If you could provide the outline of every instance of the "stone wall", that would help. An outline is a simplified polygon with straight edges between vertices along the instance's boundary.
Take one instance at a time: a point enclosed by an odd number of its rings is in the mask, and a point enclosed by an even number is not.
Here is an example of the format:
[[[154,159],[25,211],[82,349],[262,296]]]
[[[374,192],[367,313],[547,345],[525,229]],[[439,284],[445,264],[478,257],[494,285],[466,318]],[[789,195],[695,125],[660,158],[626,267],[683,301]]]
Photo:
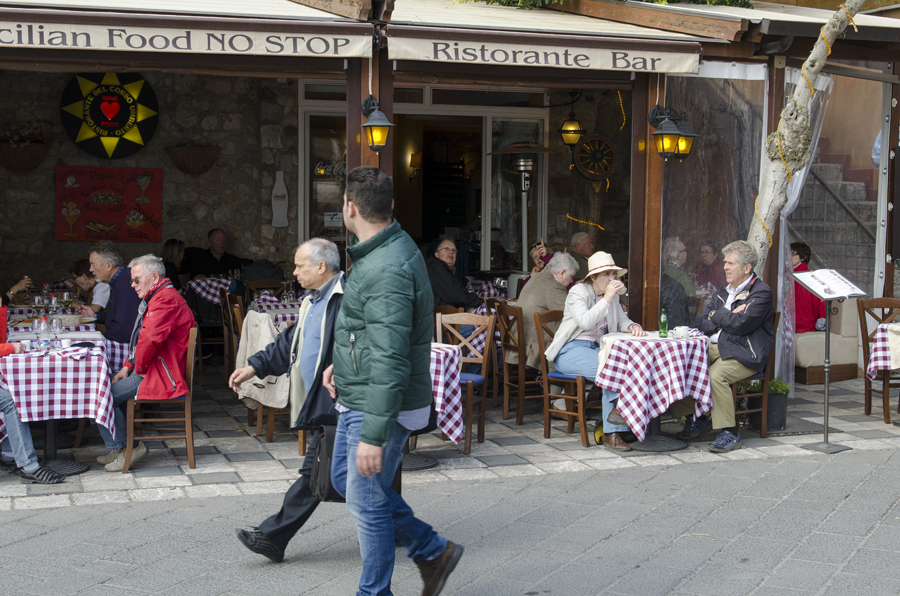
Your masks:
[[[37,282],[61,279],[76,259],[88,256],[89,242],[60,242],[53,239],[55,190],[54,177],[56,165],[163,168],[162,238],[178,237],[191,246],[206,247],[206,231],[217,226],[226,230],[229,252],[243,256],[254,241],[270,247],[270,259],[290,263],[297,240],[297,166],[298,120],[296,80],[259,79],[242,77],[204,76],[149,72],[143,73],[158,97],[161,113],[156,133],[143,150],[127,158],[113,161],[94,158],[73,145],[60,124],[60,95],[73,75],[0,71],[0,120],[5,126],[38,119],[50,120],[53,144],[48,156],[35,171],[15,175],[0,166],[0,289],[4,290],[26,274]],[[189,141],[221,147],[216,166],[197,177],[182,173],[170,162],[165,148]],[[277,170],[284,170],[290,203],[288,228],[272,228],[271,192]],[[161,250],[157,243],[120,243],[125,259]]]

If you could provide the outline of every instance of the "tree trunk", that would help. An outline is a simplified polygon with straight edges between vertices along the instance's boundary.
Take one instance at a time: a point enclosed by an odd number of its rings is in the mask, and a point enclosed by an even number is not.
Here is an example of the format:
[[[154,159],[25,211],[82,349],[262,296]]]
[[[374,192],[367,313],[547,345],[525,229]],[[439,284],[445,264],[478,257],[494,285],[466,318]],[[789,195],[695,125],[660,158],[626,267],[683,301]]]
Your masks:
[[[781,114],[778,130],[765,140],[765,164],[757,202],[757,206],[747,239],[758,251],[760,259],[756,269],[757,275],[762,275],[769,249],[773,241],[771,235],[781,210],[787,202],[787,189],[793,172],[800,170],[809,162],[812,152],[812,131],[809,125],[809,102],[816,79],[825,64],[831,46],[864,4],[866,0],[849,0],[843,4],[848,12],[838,9],[821,31],[825,38],[819,37],[803,67],[809,84],[804,79],[800,81]]]

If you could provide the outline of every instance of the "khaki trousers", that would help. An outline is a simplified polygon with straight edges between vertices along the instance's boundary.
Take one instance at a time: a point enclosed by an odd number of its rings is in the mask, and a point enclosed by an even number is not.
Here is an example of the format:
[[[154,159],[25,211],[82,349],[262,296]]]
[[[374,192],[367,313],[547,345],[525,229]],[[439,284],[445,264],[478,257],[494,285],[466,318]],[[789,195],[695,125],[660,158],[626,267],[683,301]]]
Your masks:
[[[712,428],[716,429],[729,428],[735,426],[735,410],[731,384],[757,373],[734,359],[721,359],[717,344],[710,343],[708,352],[709,358],[709,372],[713,405],[711,413]],[[675,403],[670,407],[670,411],[676,418],[693,415],[695,402],[694,398],[688,397]]]

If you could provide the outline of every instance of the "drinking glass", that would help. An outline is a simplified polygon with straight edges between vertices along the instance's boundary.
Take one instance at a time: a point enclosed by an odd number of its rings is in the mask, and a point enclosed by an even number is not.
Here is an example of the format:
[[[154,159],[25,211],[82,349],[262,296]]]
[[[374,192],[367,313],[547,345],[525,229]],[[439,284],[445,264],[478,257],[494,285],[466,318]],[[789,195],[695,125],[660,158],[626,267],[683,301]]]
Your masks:
[[[73,296],[71,292],[63,292],[59,301],[60,306],[65,309],[68,309],[72,307],[74,301]]]
[[[63,327],[61,323],[60,319],[55,318],[50,320],[50,332],[55,335],[59,334],[63,331]]]
[[[32,320],[31,325],[31,331],[36,334],[39,332],[41,322],[39,318],[36,317]]]

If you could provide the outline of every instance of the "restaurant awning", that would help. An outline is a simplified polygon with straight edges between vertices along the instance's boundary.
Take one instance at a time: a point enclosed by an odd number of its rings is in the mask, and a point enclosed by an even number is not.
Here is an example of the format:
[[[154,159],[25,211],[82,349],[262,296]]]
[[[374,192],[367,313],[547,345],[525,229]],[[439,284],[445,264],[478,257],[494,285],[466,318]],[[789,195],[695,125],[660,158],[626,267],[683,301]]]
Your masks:
[[[449,0],[397,0],[387,31],[389,57],[394,60],[517,67],[551,67],[585,71],[656,72],[697,73],[701,56],[701,42],[711,39],[543,9],[521,10],[511,7],[479,3],[462,4]]]
[[[0,49],[79,50],[88,51],[157,53],[161,54],[317,58],[339,59],[371,56],[372,26],[284,0],[194,0],[190,2],[175,0],[130,0],[126,3],[116,0],[0,0]]]

